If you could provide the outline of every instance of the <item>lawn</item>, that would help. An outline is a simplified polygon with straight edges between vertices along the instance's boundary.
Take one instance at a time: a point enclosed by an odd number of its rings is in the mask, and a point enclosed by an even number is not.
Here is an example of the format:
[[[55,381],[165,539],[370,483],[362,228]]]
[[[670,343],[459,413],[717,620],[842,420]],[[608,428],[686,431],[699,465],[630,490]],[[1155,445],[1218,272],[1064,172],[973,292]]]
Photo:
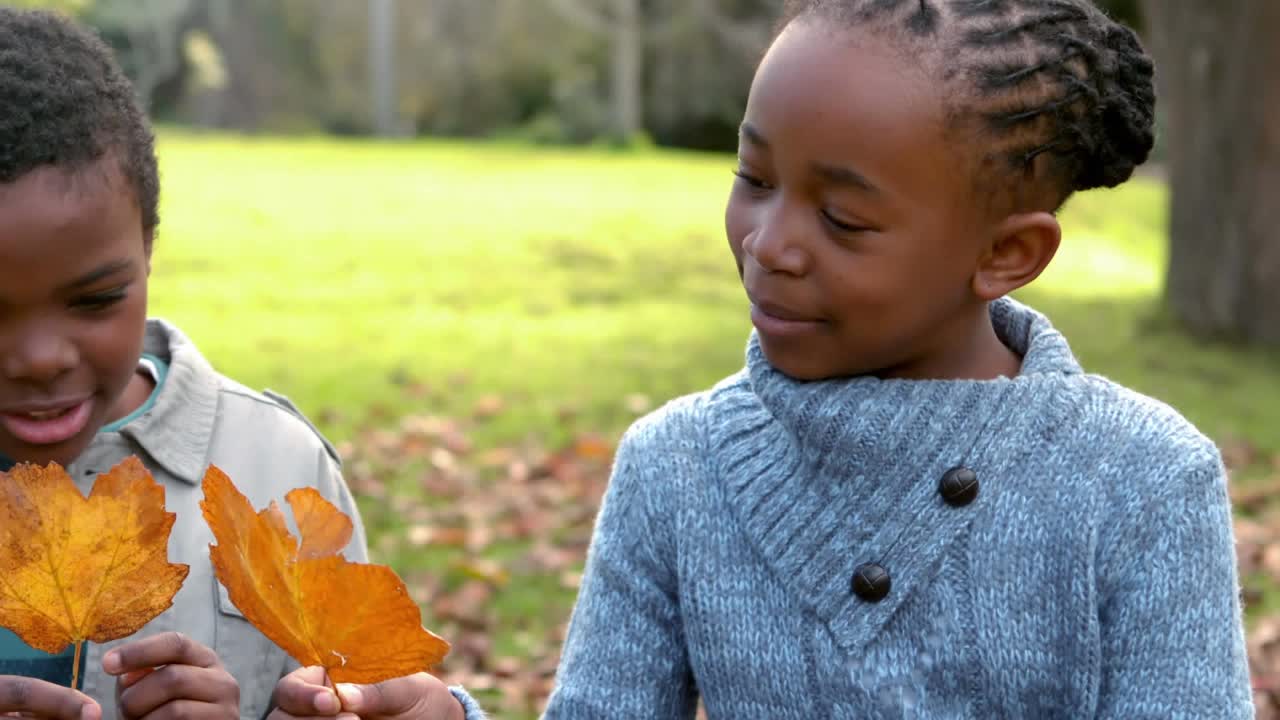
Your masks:
[[[673,396],[705,387],[740,366],[749,323],[723,236],[721,216],[734,162],[729,156],[664,152],[635,153],[441,142],[376,143],[319,139],[248,139],[167,131],[160,142],[164,192],[151,291],[153,313],[174,320],[193,336],[218,368],[250,386],[285,391],[343,447],[377,557],[402,573],[426,608],[426,622],[456,642],[449,676],[489,690],[484,698],[503,717],[529,717],[545,691],[607,463],[608,446],[636,415]],[[1120,190],[1090,193],[1073,200],[1062,215],[1067,237],[1055,264],[1023,298],[1047,312],[1066,334],[1086,367],[1171,403],[1249,464],[1243,482],[1264,483],[1272,457],[1280,455],[1280,364],[1276,355],[1196,344],[1173,331],[1156,308],[1164,258],[1165,187],[1138,179]]]

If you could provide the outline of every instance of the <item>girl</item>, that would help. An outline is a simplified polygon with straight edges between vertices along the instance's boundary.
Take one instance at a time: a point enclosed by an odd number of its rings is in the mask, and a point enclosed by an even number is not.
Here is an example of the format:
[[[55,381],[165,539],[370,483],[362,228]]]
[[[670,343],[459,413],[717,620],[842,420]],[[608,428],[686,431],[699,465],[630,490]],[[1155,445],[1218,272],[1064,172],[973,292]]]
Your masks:
[[[0,471],[18,462],[64,464],[84,493],[97,477],[129,455],[137,455],[166,489],[166,507],[177,515],[170,539],[170,559],[192,568],[172,607],[128,640],[89,647],[82,671],[84,693],[69,690],[72,656],[50,657],[27,648],[11,633],[0,629],[0,713],[69,720],[107,718],[263,718],[271,708],[275,681],[297,666],[243,618],[214,578],[207,550],[213,539],[201,516],[199,483],[209,463],[223,467],[258,507],[298,486],[315,486],[358,523],[347,557],[364,561],[366,552],[357,510],[342,479],[336,452],[283,397],[257,394],[217,373],[174,325],[145,317],[152,240],[158,223],[158,180],[152,133],[128,83],[101,41],[56,14],[0,10]],[[427,718],[462,717],[463,707],[435,677],[421,674],[389,683],[389,689],[412,687],[433,704]],[[357,711],[365,718],[394,717],[398,708],[381,701],[394,694],[366,691]],[[325,699],[338,711],[337,696]]]
[[[711,718],[1252,718],[1225,474],[1216,447],[1171,408],[1083,371],[1047,318],[1004,296],[1034,280],[1053,258],[1061,234],[1054,213],[1073,192],[1124,182],[1152,148],[1153,67],[1134,36],[1084,0],[801,0],[788,5],[784,26],[755,75],[740,136],[738,176],[728,201],[725,227],[754,323],[743,370],[708,391],[678,400],[632,426],[620,446],[546,718],[692,718],[699,695]]]
[[[711,718],[1159,719],[1252,717],[1225,475],[1216,447],[1171,408],[1083,371],[1047,318],[1005,296],[1035,280],[1054,256],[1061,234],[1054,213],[1073,192],[1124,182],[1152,148],[1153,68],[1134,36],[1084,0],[802,0],[789,4],[783,28],[757,71],[741,131],[738,176],[728,202],[725,227],[754,323],[743,370],[705,392],[675,401],[630,428],[619,449],[546,718],[692,718],[699,695]],[[304,680],[295,674],[281,683],[302,697]]]

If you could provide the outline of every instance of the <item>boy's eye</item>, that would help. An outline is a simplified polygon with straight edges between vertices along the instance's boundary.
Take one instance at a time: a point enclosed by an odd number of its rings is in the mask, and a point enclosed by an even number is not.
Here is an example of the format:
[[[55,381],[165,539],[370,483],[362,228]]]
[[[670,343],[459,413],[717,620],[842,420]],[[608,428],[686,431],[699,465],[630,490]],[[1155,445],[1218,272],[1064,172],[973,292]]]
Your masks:
[[[72,303],[73,308],[91,311],[97,311],[104,310],[122,301],[127,296],[127,290],[124,286],[104,292],[86,295],[76,298]]]
[[[823,218],[831,227],[840,232],[853,233],[865,231],[871,229],[865,226],[853,224],[840,220],[830,212],[822,209],[821,214]]]
[[[751,187],[760,190],[767,190],[772,188],[769,184],[741,168],[734,170],[734,175]]]

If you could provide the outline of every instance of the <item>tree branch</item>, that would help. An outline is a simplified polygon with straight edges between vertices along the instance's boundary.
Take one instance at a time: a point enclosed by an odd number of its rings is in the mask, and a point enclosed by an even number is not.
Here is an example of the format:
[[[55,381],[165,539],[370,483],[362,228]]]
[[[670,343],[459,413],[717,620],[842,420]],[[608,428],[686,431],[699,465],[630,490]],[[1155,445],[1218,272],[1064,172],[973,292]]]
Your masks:
[[[605,14],[591,9],[581,0],[551,0],[551,5],[561,16],[585,29],[590,32],[598,34],[607,34],[610,30],[610,20]]]
[[[688,0],[698,18],[712,29],[719,38],[734,50],[745,55],[754,55],[762,51],[767,43],[767,29],[763,24],[736,20],[721,12],[713,0]]]

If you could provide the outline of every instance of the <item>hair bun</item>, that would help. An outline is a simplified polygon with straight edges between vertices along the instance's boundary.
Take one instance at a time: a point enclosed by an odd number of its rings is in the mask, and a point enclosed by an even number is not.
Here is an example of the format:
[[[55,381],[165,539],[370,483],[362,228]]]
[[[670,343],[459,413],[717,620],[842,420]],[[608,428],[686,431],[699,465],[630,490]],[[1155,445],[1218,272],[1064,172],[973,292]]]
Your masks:
[[[1109,22],[1103,33],[1099,49],[1101,54],[1098,80],[1099,104],[1082,122],[1092,126],[1085,136],[1095,140],[1079,167],[1074,183],[1076,191],[1100,187],[1115,187],[1130,178],[1136,168],[1147,160],[1154,146],[1154,121],[1155,97],[1153,64],[1143,50],[1135,33],[1127,27]]]

